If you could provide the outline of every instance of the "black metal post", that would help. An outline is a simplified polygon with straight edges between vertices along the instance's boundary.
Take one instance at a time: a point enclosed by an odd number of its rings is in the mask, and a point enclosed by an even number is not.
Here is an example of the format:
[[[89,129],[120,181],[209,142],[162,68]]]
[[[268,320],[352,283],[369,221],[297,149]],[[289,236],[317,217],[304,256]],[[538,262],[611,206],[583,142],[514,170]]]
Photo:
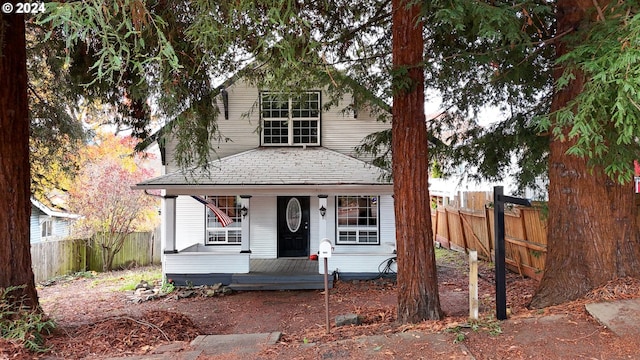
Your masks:
[[[495,244],[495,277],[496,299],[496,318],[499,320],[503,320],[507,318],[506,309],[506,283],[505,266],[504,211],[504,207],[503,186],[494,186],[494,222]]]
[[[507,319],[506,292],[506,278],[505,255],[505,236],[504,213],[504,206],[505,202],[526,206],[531,206],[531,203],[526,199],[513,197],[504,195],[502,186],[494,186],[494,223],[495,245],[495,276],[496,298],[496,317],[499,321]]]

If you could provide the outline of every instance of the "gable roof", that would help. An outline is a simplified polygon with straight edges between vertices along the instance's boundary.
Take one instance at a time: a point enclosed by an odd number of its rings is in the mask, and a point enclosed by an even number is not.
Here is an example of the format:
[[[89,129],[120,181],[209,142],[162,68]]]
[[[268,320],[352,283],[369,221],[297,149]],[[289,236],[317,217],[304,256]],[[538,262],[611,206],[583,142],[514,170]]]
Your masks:
[[[41,211],[48,216],[53,217],[76,219],[81,217],[80,215],[66,212],[52,209],[32,197],[31,200],[32,205],[39,209]]]
[[[211,162],[208,169],[195,169],[178,171],[141,182],[136,185],[136,189],[209,188],[258,188],[278,186],[335,186],[348,185],[371,186],[385,186],[392,190],[389,173],[365,162],[323,147],[260,147]]]

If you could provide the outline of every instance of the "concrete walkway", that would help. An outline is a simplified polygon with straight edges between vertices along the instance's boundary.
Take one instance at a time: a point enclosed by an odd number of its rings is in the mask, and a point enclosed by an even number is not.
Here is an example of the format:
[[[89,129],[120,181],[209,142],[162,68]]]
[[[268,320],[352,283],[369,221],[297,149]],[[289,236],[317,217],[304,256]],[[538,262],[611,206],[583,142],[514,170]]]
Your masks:
[[[125,359],[128,360],[195,360],[201,355],[210,355],[239,354],[246,355],[255,354],[261,351],[264,346],[274,345],[281,337],[281,332],[271,332],[269,333],[241,334],[221,335],[200,335],[189,344],[184,342],[176,342],[161,346],[155,349],[152,354],[141,356],[135,356],[120,358],[112,358],[107,360]]]
[[[599,303],[586,304],[586,308],[589,313],[603,325],[613,331],[616,335],[621,336],[632,334],[640,334],[640,299],[631,299],[629,300],[623,300]]]

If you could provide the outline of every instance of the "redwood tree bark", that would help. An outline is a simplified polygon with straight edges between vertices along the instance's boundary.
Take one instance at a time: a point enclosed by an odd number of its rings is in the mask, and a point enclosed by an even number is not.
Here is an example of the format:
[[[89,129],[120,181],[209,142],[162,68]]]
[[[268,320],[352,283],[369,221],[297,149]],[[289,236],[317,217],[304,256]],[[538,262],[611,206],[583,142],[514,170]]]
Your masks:
[[[420,9],[419,4],[407,7],[408,2],[401,0],[392,0],[393,18],[393,92],[392,147],[398,270],[398,321],[402,323],[414,323],[429,319],[440,319],[443,315],[439,300],[434,247],[433,247],[428,186],[428,144],[424,110],[424,86],[422,22],[418,22]]]
[[[621,185],[606,177],[602,168],[590,169],[585,160],[564,154],[574,142],[554,140],[550,144],[549,171],[549,181],[548,252],[544,274],[537,292],[532,300],[531,307],[539,308],[574,300],[610,280],[620,277],[640,275],[640,245],[638,233],[633,185]],[[559,0],[557,4],[557,34],[584,26],[585,22],[597,20],[588,18],[596,13],[593,0]],[[552,111],[560,109],[581,92],[585,79],[583,74],[577,73],[573,84],[556,93],[552,102]],[[561,39],[557,44],[557,57],[565,54],[570,46]],[[564,69],[558,68],[553,76],[558,79]]]
[[[10,294],[13,305],[18,305],[21,300],[25,305],[35,309],[39,307],[33,272],[31,267],[29,218],[31,209],[30,202],[29,128],[27,86],[25,27],[24,15],[1,13],[0,18],[0,187],[1,191],[0,202],[0,288],[25,285]]]

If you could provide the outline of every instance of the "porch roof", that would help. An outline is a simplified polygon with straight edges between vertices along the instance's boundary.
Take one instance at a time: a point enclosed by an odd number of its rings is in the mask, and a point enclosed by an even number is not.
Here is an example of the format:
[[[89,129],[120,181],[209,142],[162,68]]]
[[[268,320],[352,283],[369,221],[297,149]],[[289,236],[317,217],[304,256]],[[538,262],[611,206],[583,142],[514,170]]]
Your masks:
[[[363,161],[323,147],[260,147],[211,162],[208,169],[198,168],[178,171],[144,181],[137,184],[134,188],[141,189],[195,189],[229,187],[252,188],[295,186],[299,187],[314,186],[380,186],[392,188],[388,172]]]

